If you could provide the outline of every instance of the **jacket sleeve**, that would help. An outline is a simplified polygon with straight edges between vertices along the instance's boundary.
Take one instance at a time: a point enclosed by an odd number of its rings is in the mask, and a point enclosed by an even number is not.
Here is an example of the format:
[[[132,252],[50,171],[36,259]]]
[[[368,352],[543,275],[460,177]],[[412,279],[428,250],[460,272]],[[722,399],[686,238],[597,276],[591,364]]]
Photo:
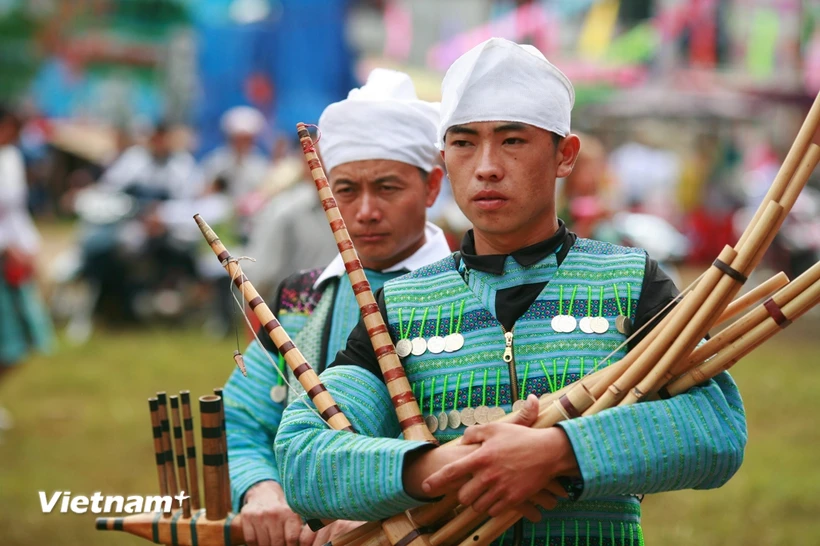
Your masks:
[[[266,353],[276,362],[277,357],[253,341],[243,355],[248,377],[244,377],[238,369],[234,370],[223,389],[227,435],[232,500],[234,511],[238,513],[247,490],[256,483],[267,480],[280,481],[273,449],[273,444],[285,405],[272,401],[270,393],[271,389],[277,382],[277,375]]]
[[[284,414],[275,443],[276,458],[288,504],[299,514],[308,518],[334,518],[354,520],[371,520],[385,518],[423,503],[408,496],[403,487],[402,471],[405,454],[429,444],[399,439],[400,430],[387,389],[381,379],[362,367],[344,365],[330,368],[321,375],[322,381],[357,433],[330,430],[317,414],[313,405],[304,395],[289,405]]]
[[[583,490],[579,499],[589,499],[612,495],[642,494],[684,489],[706,489],[720,487],[733,476],[742,463],[747,436],[744,408],[738,389],[729,374],[724,372],[706,383],[669,399],[613,408],[594,415],[570,420],[559,423],[569,437],[579,464],[583,480]]]

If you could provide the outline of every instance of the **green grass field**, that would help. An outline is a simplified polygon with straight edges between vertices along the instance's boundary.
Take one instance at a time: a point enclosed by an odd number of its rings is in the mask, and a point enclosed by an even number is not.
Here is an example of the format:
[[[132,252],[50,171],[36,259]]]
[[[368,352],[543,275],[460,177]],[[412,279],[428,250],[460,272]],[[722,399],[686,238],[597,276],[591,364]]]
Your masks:
[[[36,357],[7,380],[0,392],[0,403],[13,411],[18,426],[2,436],[0,451],[0,544],[7,546],[38,545],[102,545],[125,546],[149,543],[122,533],[95,531],[93,514],[41,513],[38,492],[68,491],[89,496],[99,490],[103,495],[158,494],[146,399],[159,389],[173,393],[186,388],[198,397],[221,385],[233,368],[232,353],[236,342],[209,340],[194,332],[158,330],[124,333],[99,333],[86,347],[62,347],[51,357]],[[820,411],[820,368],[818,364],[820,322],[805,319],[740,363],[734,372],[747,406],[750,438],[744,466],[728,485],[717,491],[688,491],[649,496],[644,500],[644,523],[648,545],[814,545],[820,543],[820,429],[817,416]]]

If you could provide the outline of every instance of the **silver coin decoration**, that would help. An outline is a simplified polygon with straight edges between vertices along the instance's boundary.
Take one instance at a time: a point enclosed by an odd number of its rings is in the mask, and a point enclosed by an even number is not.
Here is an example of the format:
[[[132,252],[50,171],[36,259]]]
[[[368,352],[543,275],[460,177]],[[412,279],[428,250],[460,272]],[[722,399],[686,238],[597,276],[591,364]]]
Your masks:
[[[602,334],[607,332],[609,328],[609,323],[607,319],[603,317],[595,317],[591,319],[591,325],[594,333],[598,334]]]
[[[627,316],[619,315],[616,319],[616,328],[620,333],[628,336],[632,334],[633,328],[631,321]]]
[[[469,427],[475,425],[477,422],[475,416],[475,409],[470,407],[461,410],[461,416],[460,416],[462,424]]]
[[[489,418],[490,422],[498,420],[504,417],[506,413],[504,409],[500,407],[495,407],[490,409]]]
[[[523,408],[525,404],[525,400],[517,400],[513,403],[512,407],[512,411],[519,411]]]
[[[557,315],[551,319],[551,326],[552,330],[559,333],[563,331],[562,328],[562,319],[563,315]]]
[[[272,387],[270,393],[271,398],[274,402],[279,403],[283,402],[287,395],[287,388],[283,385],[277,385]]]
[[[433,336],[428,340],[427,345],[427,350],[431,353],[436,354],[440,354],[445,350],[446,342],[444,337],[438,336]]]
[[[568,315],[564,315],[562,321],[562,333],[568,333],[572,332],[576,329],[577,325],[577,320],[572,316]]]
[[[446,412],[439,413],[437,418],[438,420],[438,428],[443,431],[447,429],[449,422],[449,418]]]
[[[579,324],[580,329],[583,333],[590,334],[594,333],[591,324],[591,317],[586,316],[580,319]]]
[[[461,416],[460,412],[456,410],[451,410],[448,415],[448,426],[452,429],[456,429],[460,427],[462,423]]]
[[[420,356],[426,352],[427,348],[427,344],[426,340],[421,337],[415,337],[411,342],[411,353],[415,356]]]
[[[439,422],[438,418],[434,415],[429,415],[425,418],[425,422],[427,426],[429,431],[432,433],[436,432],[438,429]]]
[[[400,358],[404,358],[411,354],[412,350],[412,344],[409,340],[405,338],[398,341],[396,345],[396,353]]]
[[[488,406],[481,405],[475,409],[475,419],[478,424],[485,424],[489,423],[489,412],[490,410]]]
[[[445,351],[450,352],[454,352],[459,350],[463,347],[464,343],[464,337],[459,333],[454,333],[452,334],[448,334],[445,338]]]

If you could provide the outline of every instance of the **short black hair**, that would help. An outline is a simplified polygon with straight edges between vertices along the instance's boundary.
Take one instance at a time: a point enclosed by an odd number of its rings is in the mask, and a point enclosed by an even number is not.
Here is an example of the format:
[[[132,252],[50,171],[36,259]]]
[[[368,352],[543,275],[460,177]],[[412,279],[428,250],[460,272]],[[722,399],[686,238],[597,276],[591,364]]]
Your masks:
[[[422,181],[426,183],[428,179],[430,173],[422,168],[421,167],[417,167],[417,169],[422,179]]]

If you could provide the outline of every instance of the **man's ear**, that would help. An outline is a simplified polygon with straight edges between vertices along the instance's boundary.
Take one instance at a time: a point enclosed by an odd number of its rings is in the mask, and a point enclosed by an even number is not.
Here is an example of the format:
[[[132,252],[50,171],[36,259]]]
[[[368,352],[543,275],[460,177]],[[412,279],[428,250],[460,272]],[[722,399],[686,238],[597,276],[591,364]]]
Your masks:
[[[426,207],[432,207],[436,200],[441,189],[442,180],[444,175],[444,172],[442,168],[438,166],[434,166],[428,175],[426,183],[427,188],[426,203]]]
[[[580,150],[581,143],[579,137],[574,134],[570,134],[559,141],[556,153],[557,164],[556,177],[561,178],[567,177],[572,171]]]

